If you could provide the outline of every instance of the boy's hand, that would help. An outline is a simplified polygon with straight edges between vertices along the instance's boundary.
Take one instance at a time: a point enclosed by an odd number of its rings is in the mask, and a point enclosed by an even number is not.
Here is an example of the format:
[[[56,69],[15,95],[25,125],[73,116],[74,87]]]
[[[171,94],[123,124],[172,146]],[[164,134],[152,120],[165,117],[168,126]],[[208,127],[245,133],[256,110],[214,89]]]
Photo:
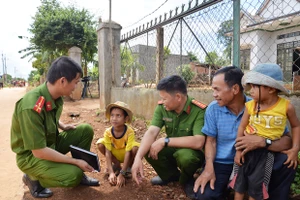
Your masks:
[[[117,178],[117,186],[120,187],[125,186],[125,177],[120,173]]]
[[[244,156],[242,156],[242,151],[236,151],[236,155],[235,156],[234,161],[238,166],[242,166],[242,163],[245,163],[244,162]],[[242,161],[241,163],[241,159]]]
[[[288,168],[293,167],[293,169],[296,169],[298,165],[298,148],[291,148],[291,149],[284,151],[281,152],[287,154],[287,160],[283,163],[286,165],[288,165]]]
[[[109,183],[114,186],[116,185],[117,181],[117,179],[115,173],[110,173],[108,179]]]

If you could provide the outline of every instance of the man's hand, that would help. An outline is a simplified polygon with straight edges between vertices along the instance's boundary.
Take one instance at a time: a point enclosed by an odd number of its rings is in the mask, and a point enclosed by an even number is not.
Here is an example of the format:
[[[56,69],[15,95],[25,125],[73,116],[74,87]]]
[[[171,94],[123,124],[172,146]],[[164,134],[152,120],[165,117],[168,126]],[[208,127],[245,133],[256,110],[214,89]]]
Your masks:
[[[76,165],[84,171],[87,172],[93,172],[94,170],[94,168],[89,165],[86,161],[80,159],[76,159],[77,161],[76,160]]]
[[[293,148],[285,151],[283,151],[281,152],[287,154],[287,160],[283,163],[286,165],[288,165],[288,168],[293,167],[293,169],[296,169],[298,165],[298,151],[300,150]]]
[[[76,129],[76,125],[70,124],[65,124],[64,129],[64,131],[69,130]]]
[[[215,175],[214,170],[208,170],[204,169],[204,170],[201,174],[196,180],[194,184],[194,189],[193,189],[195,193],[198,192],[199,186],[202,194],[204,193],[204,190],[207,183],[210,182],[210,187],[213,191],[214,189],[214,184],[216,180],[216,179]]]
[[[117,182],[117,178],[114,172],[112,172],[111,174],[110,172],[108,179],[109,183],[113,186],[115,186]]]
[[[142,179],[144,179],[143,170],[143,165],[142,160],[136,157],[132,166],[131,172],[132,174],[133,180],[135,180],[135,182],[139,185],[141,182],[142,184]]]
[[[161,138],[157,140],[153,143],[152,144],[150,148],[150,150],[148,156],[149,157],[150,157],[155,160],[159,159],[158,158],[158,153],[163,149],[165,144],[164,139],[165,138]]]
[[[120,173],[117,178],[117,186],[120,187],[125,186],[125,177]]]
[[[265,147],[265,139],[262,137],[255,135],[250,135],[246,133],[244,133],[244,136],[240,137],[237,138],[236,141],[235,147],[237,151],[242,151],[241,156],[243,156],[248,152],[258,148],[262,148]]]
[[[76,129],[76,125],[72,124],[64,124],[63,122],[59,121],[59,128],[63,130],[64,131],[74,129]]]

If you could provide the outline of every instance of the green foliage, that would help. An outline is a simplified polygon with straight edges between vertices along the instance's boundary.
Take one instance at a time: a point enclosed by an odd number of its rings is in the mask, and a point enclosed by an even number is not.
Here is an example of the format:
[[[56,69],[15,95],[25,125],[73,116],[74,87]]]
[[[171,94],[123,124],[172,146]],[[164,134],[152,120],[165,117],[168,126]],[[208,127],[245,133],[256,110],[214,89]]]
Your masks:
[[[34,21],[29,30],[34,35],[31,39],[31,42],[43,50],[61,51],[67,53],[68,49],[73,46],[77,46],[84,51],[96,51],[97,38],[96,31],[96,22],[92,20],[93,16],[85,9],[79,10],[74,7],[70,6],[65,8],[60,6],[60,4],[55,0],[42,0],[42,5],[38,9],[38,11],[33,18]]]
[[[195,74],[196,73],[192,71],[190,65],[181,65],[183,66],[179,66],[178,65],[177,70],[186,82],[187,84],[194,78]]]
[[[300,193],[300,165],[298,165],[296,171],[296,173],[294,181],[291,185],[291,191],[293,195],[299,195]],[[300,155],[298,152],[298,160],[300,160]]]
[[[99,76],[99,71],[97,66],[95,64],[93,67],[88,69],[88,73],[91,77],[92,79],[90,80],[95,81],[96,81]]]
[[[194,53],[190,51],[190,53],[188,50],[187,54],[190,60],[190,62],[199,62],[198,58],[197,57]]]
[[[94,16],[89,13],[85,8],[80,10],[72,6],[62,7],[57,0],[41,0],[41,5],[38,9],[33,18],[33,22],[30,26],[29,30],[33,36],[30,40],[30,46],[27,48],[19,51],[19,53],[26,53],[21,57],[24,58],[30,56],[39,60],[34,67],[38,69],[45,67],[47,68],[54,59],[62,55],[67,55],[69,47],[76,46],[82,49],[83,66],[86,67],[88,62],[94,62],[94,56],[97,52],[97,45],[96,22],[93,20]],[[48,58],[45,59],[46,53]]]
[[[165,45],[164,50],[163,60],[166,60],[171,53],[171,50],[166,46]]]
[[[121,76],[123,76],[128,73],[130,72],[128,72],[134,64],[134,57],[131,52],[128,48],[124,47],[121,46]]]
[[[132,54],[131,50],[125,47],[122,47],[121,45],[121,76],[122,76],[126,75],[127,79],[130,75],[130,73],[131,69],[135,70],[137,69],[141,71],[144,71],[145,68],[146,67],[137,62],[137,55]]]
[[[219,66],[223,66],[227,64],[227,61],[221,57],[219,57],[217,53],[214,51],[210,52],[208,52],[208,54],[205,58],[205,63],[206,63]]]
[[[37,70],[32,70],[29,75],[28,80],[28,81],[30,85],[34,85],[34,84],[39,82],[40,78],[40,72]]]
[[[230,60],[231,59],[232,43],[232,37],[227,35],[228,33],[233,31],[233,20],[229,20],[222,22],[217,33],[219,42],[223,44],[224,44],[225,48],[224,52],[225,56],[225,58]]]

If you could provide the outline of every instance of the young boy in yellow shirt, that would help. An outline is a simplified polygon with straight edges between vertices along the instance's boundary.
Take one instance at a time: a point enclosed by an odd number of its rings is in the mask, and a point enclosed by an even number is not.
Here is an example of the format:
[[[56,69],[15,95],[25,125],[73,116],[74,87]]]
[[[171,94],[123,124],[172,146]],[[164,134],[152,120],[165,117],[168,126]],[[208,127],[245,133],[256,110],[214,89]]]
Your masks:
[[[126,103],[119,101],[109,104],[106,108],[106,115],[107,119],[109,119],[112,126],[105,130],[104,137],[99,139],[96,143],[99,150],[106,157],[107,167],[109,177],[108,179],[111,185],[116,185],[122,187],[125,183],[125,178],[128,173],[127,168],[131,167],[135,156],[137,151],[140,144],[135,141],[135,134],[133,129],[126,124],[132,122],[132,112]],[[121,169],[118,175],[115,174],[114,169]],[[124,165],[121,168],[121,163]]]

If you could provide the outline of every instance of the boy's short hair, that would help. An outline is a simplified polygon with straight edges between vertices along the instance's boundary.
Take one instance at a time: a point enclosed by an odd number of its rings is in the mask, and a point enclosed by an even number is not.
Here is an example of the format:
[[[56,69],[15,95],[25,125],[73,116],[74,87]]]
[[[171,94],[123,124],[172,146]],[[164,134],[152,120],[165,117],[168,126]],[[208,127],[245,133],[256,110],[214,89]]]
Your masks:
[[[175,94],[173,93],[179,92],[185,95],[187,95],[187,85],[184,79],[178,75],[173,75],[164,78],[160,80],[157,86],[157,90],[161,91],[163,90],[170,94]]]
[[[81,66],[79,64],[69,57],[65,56],[61,56],[54,61],[53,62],[50,67],[47,74],[47,81],[52,84],[53,84],[59,79],[63,77],[65,77],[66,78],[68,82],[70,82],[74,79],[75,79],[78,73],[79,73],[81,77],[83,73],[82,70]]]

